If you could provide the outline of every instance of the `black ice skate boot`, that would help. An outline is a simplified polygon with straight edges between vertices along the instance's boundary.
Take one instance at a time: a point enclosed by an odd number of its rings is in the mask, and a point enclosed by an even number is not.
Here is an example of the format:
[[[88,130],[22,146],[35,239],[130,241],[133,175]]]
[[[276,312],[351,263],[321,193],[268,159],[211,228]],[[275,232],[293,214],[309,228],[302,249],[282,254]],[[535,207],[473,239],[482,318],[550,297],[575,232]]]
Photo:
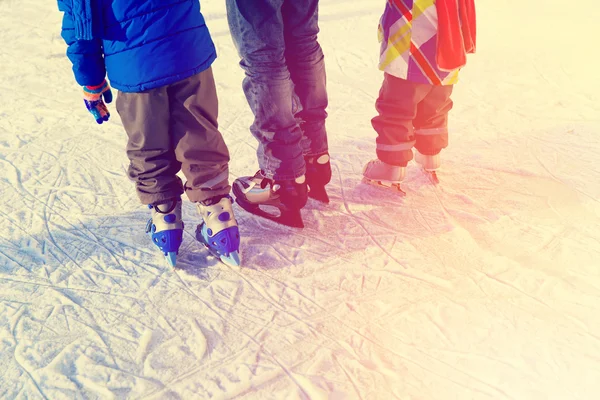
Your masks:
[[[329,197],[324,187],[330,182],[332,175],[330,161],[330,157],[328,153],[325,153],[317,156],[305,156],[306,170],[306,179],[309,190],[308,196],[318,201],[325,203],[329,203]]]
[[[302,228],[304,227],[300,211],[306,204],[308,196],[308,190],[306,180],[304,175],[293,180],[286,180],[274,181],[265,177],[260,170],[253,177],[242,177],[235,180],[233,184],[232,190],[237,202],[242,208],[251,213],[268,219],[287,226]],[[270,207],[278,209],[279,213],[271,213],[265,210]]]

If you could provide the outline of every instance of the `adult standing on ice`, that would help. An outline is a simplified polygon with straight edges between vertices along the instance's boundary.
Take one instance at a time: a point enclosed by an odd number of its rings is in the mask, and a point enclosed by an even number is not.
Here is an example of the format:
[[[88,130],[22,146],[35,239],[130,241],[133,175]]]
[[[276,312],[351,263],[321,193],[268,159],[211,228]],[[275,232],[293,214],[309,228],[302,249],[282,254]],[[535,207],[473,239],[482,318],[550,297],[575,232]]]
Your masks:
[[[436,171],[440,165],[440,151],[448,146],[448,131],[447,124],[448,114],[453,104],[450,98],[453,86],[457,82],[459,69],[466,64],[466,54],[475,51],[475,8],[473,0],[388,0],[379,27],[381,45],[380,69],[385,72],[384,80],[376,105],[379,115],[372,119],[372,124],[378,135],[376,142],[377,159],[371,161],[365,166],[363,174],[368,182],[394,187],[400,190],[400,183],[404,178],[407,165],[413,158],[412,147],[416,147],[416,161],[437,180]]]
[[[228,18],[231,34],[241,58],[240,64],[246,74],[243,85],[244,92],[255,118],[250,130],[258,142],[258,161],[260,169],[255,175],[239,178],[233,183],[233,192],[238,203],[248,211],[290,226],[303,227],[300,209],[305,206],[308,196],[324,202],[329,201],[325,188],[331,177],[325,121],[327,104],[326,79],[323,53],[317,39],[318,29],[318,0],[226,0]],[[277,206],[282,212],[279,217],[259,209],[265,205]]]
[[[112,101],[112,93],[105,78],[106,74],[113,87],[119,90],[116,106],[128,136],[127,153],[130,160],[128,175],[135,182],[139,199],[152,210],[147,232],[171,264],[175,264],[183,233],[181,195],[185,192],[190,200],[195,203],[202,219],[196,237],[224,262],[239,265],[239,234],[231,203],[228,175],[229,151],[217,127],[218,102],[211,66],[217,55],[197,0],[161,3],[150,0],[58,0],[59,10],[64,11],[62,35],[68,45],[67,54],[72,63],[76,81],[82,86],[85,104],[98,123],[108,121],[110,115],[105,104]],[[176,175],[181,169],[187,180],[184,186]]]

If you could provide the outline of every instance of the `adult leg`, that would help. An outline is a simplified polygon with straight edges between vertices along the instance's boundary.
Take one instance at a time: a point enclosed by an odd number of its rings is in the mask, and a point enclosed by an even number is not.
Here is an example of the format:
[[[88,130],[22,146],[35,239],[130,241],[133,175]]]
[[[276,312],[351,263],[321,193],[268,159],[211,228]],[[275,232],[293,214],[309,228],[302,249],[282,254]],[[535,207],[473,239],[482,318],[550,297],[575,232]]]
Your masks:
[[[326,108],[328,104],[328,98],[326,88],[326,73],[323,52],[317,40],[319,30],[318,23],[318,0],[285,0],[282,9],[282,15],[284,23],[285,57],[294,87],[294,92],[298,99],[300,106],[295,115],[301,126],[304,136],[302,145],[305,156],[318,156],[328,151],[327,136],[325,122],[327,115]]]
[[[260,168],[266,178],[276,180],[292,180],[305,175],[305,165],[300,144],[302,132],[295,118],[294,101],[294,87],[286,64],[284,34],[282,11],[283,0],[226,0],[230,29],[234,42],[242,59],[240,63],[246,74],[243,84],[244,92],[255,118],[250,130],[259,143],[257,154]]]

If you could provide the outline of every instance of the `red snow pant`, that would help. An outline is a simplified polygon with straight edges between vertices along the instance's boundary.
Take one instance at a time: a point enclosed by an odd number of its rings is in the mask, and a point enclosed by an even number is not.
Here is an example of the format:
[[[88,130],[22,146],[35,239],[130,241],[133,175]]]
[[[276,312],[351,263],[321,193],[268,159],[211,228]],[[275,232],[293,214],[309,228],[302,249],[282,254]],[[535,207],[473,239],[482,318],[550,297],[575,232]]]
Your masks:
[[[413,157],[412,147],[415,147],[422,155],[433,155],[437,154],[448,145],[448,132],[447,125],[448,113],[454,104],[450,98],[453,86],[437,86],[411,82],[386,73],[383,82],[376,105],[379,115],[372,119],[372,125],[378,134],[376,150],[378,159],[390,165],[405,167]]]

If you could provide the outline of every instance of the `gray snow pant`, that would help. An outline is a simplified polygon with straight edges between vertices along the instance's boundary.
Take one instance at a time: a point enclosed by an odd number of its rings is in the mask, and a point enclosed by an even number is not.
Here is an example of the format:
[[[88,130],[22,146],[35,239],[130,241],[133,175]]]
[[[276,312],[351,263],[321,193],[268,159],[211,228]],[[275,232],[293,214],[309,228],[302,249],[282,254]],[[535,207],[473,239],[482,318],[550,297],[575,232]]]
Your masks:
[[[416,83],[395,77],[386,73],[376,105],[379,115],[372,119],[372,125],[378,134],[376,142],[376,151],[378,159],[390,165],[406,167],[408,163],[413,157],[412,148],[415,147],[421,154],[430,155],[435,155],[448,146],[448,130],[447,126],[448,114],[454,104],[450,98],[454,86],[437,86],[426,84]]]
[[[190,201],[195,202],[204,201],[214,196],[228,194],[230,190],[228,175],[229,151],[217,127],[218,102],[212,70],[210,68],[200,73],[169,85],[137,93],[119,92],[116,104],[118,112],[129,138],[127,146],[127,154],[130,160],[128,175],[136,184],[137,192],[142,204],[150,204],[180,196],[185,191]],[[184,186],[177,174],[181,169],[187,180]]]

